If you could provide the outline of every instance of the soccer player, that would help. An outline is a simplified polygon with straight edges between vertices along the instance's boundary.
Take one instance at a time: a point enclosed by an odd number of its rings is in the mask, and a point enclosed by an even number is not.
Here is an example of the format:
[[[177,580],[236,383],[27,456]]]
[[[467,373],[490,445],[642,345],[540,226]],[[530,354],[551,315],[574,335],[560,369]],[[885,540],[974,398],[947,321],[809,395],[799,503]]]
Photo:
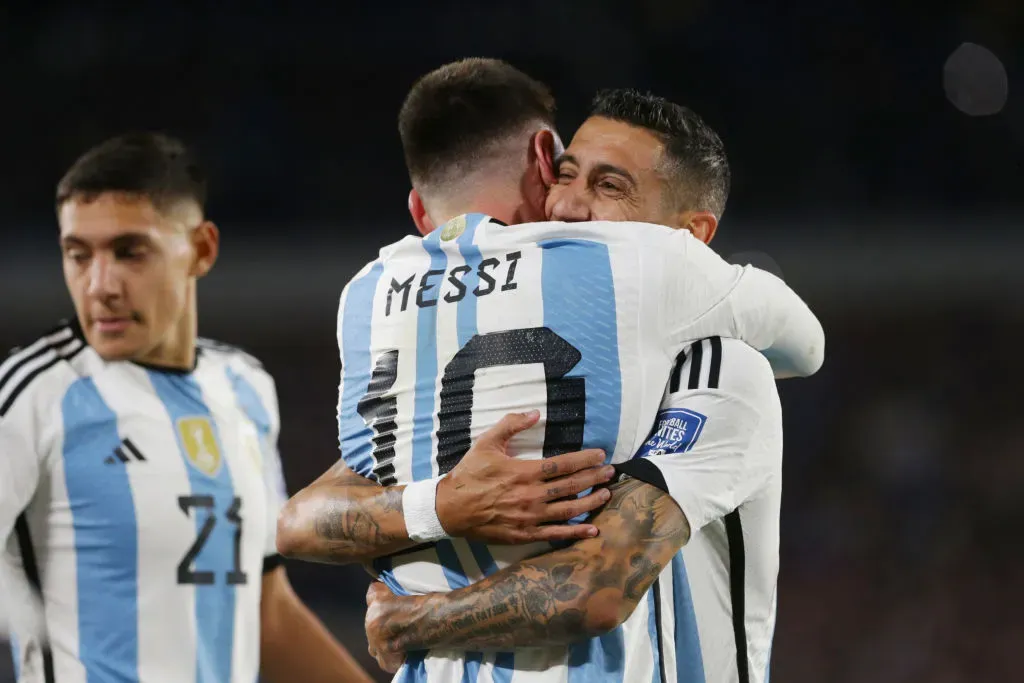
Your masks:
[[[592,446],[602,449],[612,463],[629,459],[647,437],[677,354],[693,341],[716,332],[781,352],[789,367],[804,375],[818,369],[822,347],[821,328],[797,296],[771,275],[726,264],[687,231],[640,223],[538,223],[506,227],[501,223],[533,218],[544,209],[535,202],[555,179],[550,97],[540,85],[506,65],[485,60],[448,65],[421,80],[407,98],[400,124],[414,186],[410,209],[426,240],[409,238],[389,247],[347,287],[341,304],[339,337],[344,365],[339,417],[345,462],[355,473],[375,478],[383,487],[362,484],[363,497],[344,499],[339,490],[358,489],[340,465],[326,481],[299,495],[282,518],[281,543],[319,560],[352,561],[409,548],[378,560],[374,565],[393,592],[418,594],[463,588],[545,548],[534,546],[492,546],[450,538],[443,497],[471,485],[460,468],[472,437],[509,410],[541,406],[544,428],[528,429],[512,449],[527,460]],[[599,648],[567,658],[566,650],[488,654],[436,651],[411,659],[403,675],[413,680],[507,679],[546,680],[569,668],[585,678],[603,655]],[[621,485],[606,509],[635,505],[636,486]],[[658,491],[644,484],[642,505],[653,504]],[[688,217],[708,223],[718,219],[704,208]],[[478,206],[493,216],[459,215]],[[446,612],[453,629],[466,626]],[[639,556],[645,567],[661,559]],[[555,487],[553,498],[572,493]]]
[[[781,410],[770,366],[764,357],[740,341],[716,337],[691,344],[678,356],[651,436],[632,459],[615,465],[623,480],[613,486],[616,498],[592,520],[601,534],[570,547],[525,560],[464,589],[421,596],[398,597],[378,582],[370,589],[367,628],[370,647],[384,667],[394,671],[409,650],[503,650],[511,653],[518,668],[543,669],[555,680],[620,681],[765,681],[775,620],[782,454]],[[549,192],[548,211],[559,219],[625,220],[662,205],[667,190],[698,186],[681,204],[725,203],[722,187],[708,171],[726,160],[714,151],[713,135],[693,112],[661,99],[628,91],[612,91],[598,96],[593,111],[558,162],[558,184]],[[466,455],[495,442],[487,432]],[[409,664],[413,672],[427,669],[417,657]],[[671,181],[674,174],[689,172],[689,182]]]
[[[197,338],[197,281],[212,269],[219,251],[218,229],[203,216],[206,180],[194,157],[176,140],[156,134],[135,134],[108,140],[79,158],[59,183],[56,197],[64,275],[77,317],[10,355],[0,366],[0,536],[3,547],[0,580],[11,602],[14,660],[22,683],[61,681],[251,683],[261,672],[268,681],[367,681],[371,680],[293,593],[275,549],[275,518],[285,496],[276,443],[280,424],[273,380],[256,359],[231,346]]]

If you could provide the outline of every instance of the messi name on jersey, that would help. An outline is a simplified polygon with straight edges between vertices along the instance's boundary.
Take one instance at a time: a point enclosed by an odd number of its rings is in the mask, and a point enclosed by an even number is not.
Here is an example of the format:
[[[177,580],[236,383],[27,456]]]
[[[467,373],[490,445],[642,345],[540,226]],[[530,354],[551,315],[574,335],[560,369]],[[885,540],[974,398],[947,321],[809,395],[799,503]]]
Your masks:
[[[428,270],[423,273],[413,273],[403,280],[392,278],[386,297],[385,316],[391,316],[396,299],[400,298],[400,307],[397,312],[406,312],[411,297],[418,308],[433,307],[441,300],[447,303],[456,303],[470,294],[478,298],[498,291],[505,292],[517,289],[516,267],[521,255],[520,250],[504,254],[504,259],[488,258],[480,260],[475,268],[467,263],[444,270]],[[415,297],[411,296],[416,282]]]

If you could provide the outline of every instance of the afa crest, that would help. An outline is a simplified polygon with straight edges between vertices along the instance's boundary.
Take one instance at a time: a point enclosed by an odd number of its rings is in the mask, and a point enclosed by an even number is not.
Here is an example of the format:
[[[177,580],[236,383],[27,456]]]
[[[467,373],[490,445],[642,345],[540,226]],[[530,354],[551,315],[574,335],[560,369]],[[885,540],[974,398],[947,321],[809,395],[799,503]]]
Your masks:
[[[467,226],[466,215],[461,215],[450,220],[442,229],[440,236],[441,240],[446,241],[450,241],[460,236],[465,230]]]
[[[210,420],[206,417],[197,416],[180,418],[177,423],[180,440],[190,463],[203,473],[211,477],[215,477],[222,466],[222,455]]]

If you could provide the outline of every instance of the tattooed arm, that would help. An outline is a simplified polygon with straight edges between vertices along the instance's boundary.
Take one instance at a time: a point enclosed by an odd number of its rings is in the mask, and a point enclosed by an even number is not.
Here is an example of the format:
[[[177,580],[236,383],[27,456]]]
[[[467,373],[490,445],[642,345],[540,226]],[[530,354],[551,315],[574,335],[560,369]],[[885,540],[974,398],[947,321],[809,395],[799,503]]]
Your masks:
[[[352,471],[343,462],[339,462],[318,479],[288,502],[278,520],[277,542],[279,552],[285,556],[312,561],[341,563],[364,561],[414,546],[415,542],[409,539],[404,522],[402,503],[403,486],[384,487]]]
[[[690,529],[683,512],[666,493],[634,478],[611,486],[612,498],[594,520],[600,535],[577,542],[573,546],[517,563],[471,586],[448,593],[408,597],[393,596],[381,583],[371,586],[366,622],[371,651],[382,661],[408,651],[450,647],[469,650],[514,648],[573,642],[605,633],[623,623],[672,557],[689,539]]]
[[[604,487],[580,498],[565,499],[609,480],[615,471],[603,465],[604,453],[595,449],[529,461],[509,457],[508,443],[515,435],[536,424],[540,413],[507,415],[496,426],[484,432],[454,469],[437,486],[436,512],[447,534],[489,542],[510,544],[585,538],[598,533],[593,525],[546,524],[565,521],[598,508],[609,499]],[[278,551],[285,556],[330,563],[362,562],[414,546],[405,525],[402,502],[404,486],[381,486],[351,470],[341,461],[287,503],[279,516],[277,535]]]

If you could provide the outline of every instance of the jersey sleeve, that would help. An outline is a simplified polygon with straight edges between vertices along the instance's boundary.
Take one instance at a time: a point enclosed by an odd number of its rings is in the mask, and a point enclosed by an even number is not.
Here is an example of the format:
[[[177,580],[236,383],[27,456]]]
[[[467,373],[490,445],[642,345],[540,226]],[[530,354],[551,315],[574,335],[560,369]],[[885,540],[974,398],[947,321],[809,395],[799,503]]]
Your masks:
[[[36,491],[40,476],[40,457],[33,431],[31,408],[28,402],[17,402],[10,411],[0,418],[0,548],[4,548],[14,528],[17,519],[27,506]]]
[[[820,322],[802,299],[778,277],[752,266],[731,265],[687,231],[677,230],[665,238],[671,243],[663,251],[663,268],[671,285],[665,289],[664,316],[669,344],[676,348],[698,339],[715,335],[742,340],[764,354],[771,364],[776,377],[809,376],[819,369],[824,359],[824,332]]]
[[[619,472],[644,481],[667,492],[683,511],[693,532],[729,513],[760,492],[781,470],[781,410],[773,375],[767,360],[752,348],[736,340],[712,338],[694,343],[675,368],[651,434],[632,459],[616,466]]]
[[[278,516],[287,500],[287,494],[279,451],[280,417],[276,384],[272,376],[254,359],[248,361],[244,360],[236,366],[236,371],[240,372],[252,386],[260,407],[256,413],[250,415],[256,423],[259,430],[259,449],[261,457],[261,471],[265,492],[265,522],[264,557],[277,559],[276,530]],[[265,564],[265,569],[272,568],[273,564],[269,565]]]
[[[278,517],[288,498],[287,490],[283,474],[279,448],[280,419],[276,389],[268,374],[268,381],[270,385],[271,405],[267,407],[271,412],[271,428],[267,435],[267,442],[264,447],[263,474],[267,495],[267,527],[264,551],[264,557],[277,556],[276,531]]]

